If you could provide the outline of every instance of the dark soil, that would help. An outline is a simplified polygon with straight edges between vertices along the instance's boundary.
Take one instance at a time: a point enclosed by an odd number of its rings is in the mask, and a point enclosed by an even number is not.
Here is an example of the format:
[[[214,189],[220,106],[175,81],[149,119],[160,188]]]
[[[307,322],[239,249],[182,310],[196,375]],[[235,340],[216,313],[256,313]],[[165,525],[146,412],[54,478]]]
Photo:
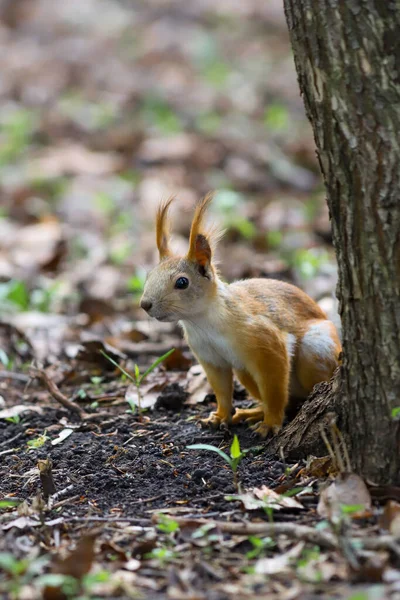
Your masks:
[[[242,449],[254,448],[243,460],[239,469],[240,480],[245,487],[273,486],[284,472],[285,464],[265,455],[262,442],[244,425],[233,428],[231,432],[203,430],[196,423],[197,417],[206,415],[216,405],[210,404],[200,410],[186,407],[178,413],[161,408],[143,416],[143,422],[126,410],[125,405],[116,409],[109,408],[110,420],[93,425],[73,423],[74,433],[58,446],[52,446],[50,439],[40,448],[3,456],[2,461],[0,491],[5,495],[14,494],[22,498],[30,498],[40,491],[39,477],[30,478],[21,490],[21,477],[36,465],[38,460],[50,457],[53,463],[53,476],[58,491],[73,484],[71,495],[80,495],[80,503],[64,507],[64,515],[87,515],[87,501],[104,516],[112,509],[121,509],[126,516],[143,517],[150,510],[178,504],[193,508],[193,513],[213,513],[232,509],[232,503],[224,500],[224,495],[236,492],[229,466],[216,453],[186,449],[189,444],[205,443],[220,447],[228,452],[233,433],[239,433]],[[56,408],[45,408],[43,416],[31,413],[16,424],[0,421],[1,443],[4,448],[12,444],[24,447],[29,440],[44,431],[61,430],[60,419],[67,424],[71,422],[69,412]]]

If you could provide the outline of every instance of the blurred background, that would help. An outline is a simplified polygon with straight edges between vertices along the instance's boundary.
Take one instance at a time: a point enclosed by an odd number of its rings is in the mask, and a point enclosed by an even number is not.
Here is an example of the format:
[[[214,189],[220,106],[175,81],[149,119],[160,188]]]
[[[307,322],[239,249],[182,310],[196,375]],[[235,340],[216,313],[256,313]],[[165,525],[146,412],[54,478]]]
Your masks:
[[[335,260],[331,244],[330,225],[310,127],[300,98],[281,0],[76,0],[0,0],[0,319],[29,335],[39,358],[57,355],[66,342],[82,341],[87,336],[105,337],[117,346],[160,337],[158,325],[143,327],[135,321],[147,318],[137,306],[147,270],[157,262],[154,234],[154,212],[160,199],[177,194],[174,225],[176,248],[184,248],[194,202],[210,190],[216,191],[212,217],[228,230],[219,250],[222,276],[227,280],[254,276],[275,277],[296,283],[331,309],[336,281]],[[0,362],[11,368],[10,356],[3,345]],[[162,332],[172,325],[160,324]]]

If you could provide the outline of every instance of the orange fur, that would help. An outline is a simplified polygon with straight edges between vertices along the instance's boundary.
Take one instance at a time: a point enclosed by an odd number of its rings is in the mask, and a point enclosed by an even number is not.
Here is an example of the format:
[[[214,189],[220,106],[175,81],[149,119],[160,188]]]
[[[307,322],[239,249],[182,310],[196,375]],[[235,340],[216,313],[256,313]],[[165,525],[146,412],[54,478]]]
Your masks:
[[[305,293],[293,285],[269,279],[253,279],[226,284],[221,281],[215,268],[212,254],[218,235],[204,227],[205,212],[211,201],[210,194],[197,205],[190,232],[189,249],[186,257],[171,256],[168,245],[167,211],[172,199],[161,205],[157,217],[157,242],[162,262],[149,275],[143,295],[144,304],[150,315],[161,320],[179,320],[184,329],[186,338],[193,352],[204,368],[217,399],[217,410],[203,423],[215,426],[243,420],[257,421],[255,430],[263,436],[270,430],[276,430],[281,426],[290,394],[306,398],[316,383],[329,379],[338,364],[341,347],[336,329],[319,306]],[[234,373],[259,404],[259,408],[239,410],[232,416],[232,387]],[[187,289],[175,289],[175,282],[183,275],[189,282]]]

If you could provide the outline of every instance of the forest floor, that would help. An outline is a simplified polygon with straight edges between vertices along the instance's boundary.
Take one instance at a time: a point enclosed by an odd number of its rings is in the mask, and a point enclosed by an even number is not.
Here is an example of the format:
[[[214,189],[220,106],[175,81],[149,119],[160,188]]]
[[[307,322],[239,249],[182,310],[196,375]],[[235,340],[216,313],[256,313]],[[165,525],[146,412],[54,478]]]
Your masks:
[[[335,461],[328,456],[295,461],[268,453],[268,445],[243,424],[225,432],[202,429],[198,421],[215,408],[215,398],[175,324],[150,322],[138,305],[147,270],[155,264],[154,213],[159,200],[173,193],[178,196],[173,217],[176,248],[185,248],[193,203],[210,190],[216,190],[211,216],[227,230],[219,248],[221,274],[228,281],[251,276],[274,277],[296,283],[320,302],[334,320],[336,272],[327,211],[312,138],[299,95],[281,2],[276,0],[168,1],[77,0],[61,3],[45,0],[0,0],[0,362],[0,597],[5,599],[118,598],[194,600],[343,598],[362,599],[400,597],[400,490],[376,488],[345,472],[346,456],[342,446]],[[243,455],[235,475],[227,461],[215,451],[187,447],[203,443],[229,454],[236,433]],[[136,369],[143,373],[172,348],[176,350],[147,374],[140,386],[142,412],[139,416],[137,387],[114,363],[135,377]],[[234,394],[236,407],[252,402],[238,384]],[[325,432],[335,448],[334,429]]]

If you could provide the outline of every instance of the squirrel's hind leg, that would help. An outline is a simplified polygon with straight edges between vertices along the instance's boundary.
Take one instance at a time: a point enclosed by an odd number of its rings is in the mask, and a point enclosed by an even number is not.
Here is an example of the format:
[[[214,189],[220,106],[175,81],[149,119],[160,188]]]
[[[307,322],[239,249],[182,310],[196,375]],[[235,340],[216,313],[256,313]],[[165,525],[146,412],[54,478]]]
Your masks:
[[[269,348],[267,344],[253,356],[251,364],[251,375],[258,388],[261,407],[263,411],[263,416],[262,421],[253,426],[253,430],[264,439],[270,431],[276,433],[281,428],[283,421],[289,395],[290,356],[287,348],[285,338],[277,334],[271,341]]]

